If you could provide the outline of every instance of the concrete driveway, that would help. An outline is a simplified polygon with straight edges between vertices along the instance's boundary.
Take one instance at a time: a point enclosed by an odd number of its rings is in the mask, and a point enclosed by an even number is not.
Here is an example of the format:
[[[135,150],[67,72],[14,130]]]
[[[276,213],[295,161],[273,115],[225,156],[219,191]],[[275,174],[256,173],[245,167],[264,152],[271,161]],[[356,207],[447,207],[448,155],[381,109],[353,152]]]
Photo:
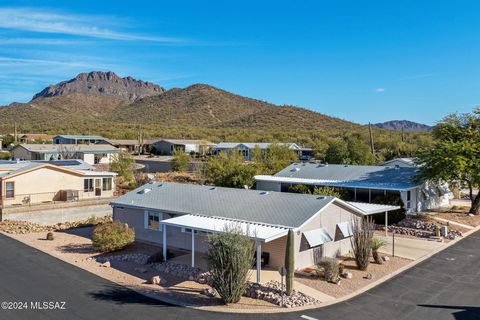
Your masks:
[[[441,248],[446,246],[446,244],[442,242],[433,241],[401,237],[397,236],[395,239],[395,256],[413,260],[416,260],[422,257],[432,253]],[[392,256],[392,237],[380,237],[388,243],[378,251]]]

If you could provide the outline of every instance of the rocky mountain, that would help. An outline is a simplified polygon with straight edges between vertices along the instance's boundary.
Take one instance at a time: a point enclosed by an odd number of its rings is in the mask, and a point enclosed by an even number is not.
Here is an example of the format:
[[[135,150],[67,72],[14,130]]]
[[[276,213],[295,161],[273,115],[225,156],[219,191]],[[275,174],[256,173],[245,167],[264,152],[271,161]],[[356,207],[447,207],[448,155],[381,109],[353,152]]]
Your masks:
[[[131,77],[126,77],[122,78],[118,76],[113,72],[103,72],[95,71],[87,73],[81,73],[72,79],[55,84],[47,87],[38,93],[34,95],[32,101],[38,100],[44,98],[59,96],[63,96],[74,93],[90,95],[110,96],[116,98],[132,102],[142,98],[163,93],[165,89],[158,85],[148,82],[137,80]]]
[[[432,129],[432,126],[406,120],[394,120],[385,122],[381,123],[377,123],[373,126],[384,129],[401,131],[402,129],[405,131],[428,131]]]

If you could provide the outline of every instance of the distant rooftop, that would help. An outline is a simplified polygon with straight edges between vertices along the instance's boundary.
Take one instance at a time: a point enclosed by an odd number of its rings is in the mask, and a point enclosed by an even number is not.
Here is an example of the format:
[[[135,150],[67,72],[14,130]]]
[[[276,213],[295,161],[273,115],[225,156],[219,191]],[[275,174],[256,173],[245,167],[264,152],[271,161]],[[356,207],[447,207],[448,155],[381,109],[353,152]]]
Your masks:
[[[294,143],[276,143],[256,142],[220,142],[214,147],[217,149],[232,149],[237,148],[241,145],[243,145],[250,149],[254,149],[254,148],[258,147],[261,149],[267,149],[273,144],[279,145],[282,146],[286,146],[293,149],[299,148],[299,146]]]
[[[102,152],[106,153],[119,152],[120,150],[113,146],[106,144],[74,144],[76,145],[70,144],[65,145],[55,144],[19,144],[16,148],[21,146],[28,150],[28,151],[42,153],[60,153],[62,147],[66,148],[73,151],[81,153],[102,153]]]
[[[101,136],[97,135],[56,135],[54,138],[60,137],[66,139],[89,140],[107,140],[107,139]]]
[[[197,140],[179,139],[161,139],[157,141],[164,141],[168,142],[172,144],[182,145],[186,144],[190,144],[209,145],[214,145],[214,144],[206,140]]]

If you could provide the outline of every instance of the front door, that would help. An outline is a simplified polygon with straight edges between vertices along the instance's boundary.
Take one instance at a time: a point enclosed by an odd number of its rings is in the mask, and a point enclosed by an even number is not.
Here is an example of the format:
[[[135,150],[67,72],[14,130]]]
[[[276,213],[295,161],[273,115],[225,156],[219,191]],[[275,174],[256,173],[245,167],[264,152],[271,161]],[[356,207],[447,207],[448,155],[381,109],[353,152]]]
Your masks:
[[[102,188],[102,179],[95,179],[95,196],[101,196]]]

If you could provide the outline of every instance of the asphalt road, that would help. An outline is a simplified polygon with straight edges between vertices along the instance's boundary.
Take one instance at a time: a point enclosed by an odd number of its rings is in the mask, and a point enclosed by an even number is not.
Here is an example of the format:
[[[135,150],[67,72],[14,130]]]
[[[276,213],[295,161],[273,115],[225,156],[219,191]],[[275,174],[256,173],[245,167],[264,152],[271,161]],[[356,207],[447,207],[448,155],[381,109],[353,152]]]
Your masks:
[[[228,314],[204,312],[162,304],[63,262],[0,234],[0,302],[27,302],[28,310],[0,310],[0,320],[27,319],[31,320],[42,319],[93,319],[97,320],[108,319],[253,319],[297,319],[348,320],[394,319],[429,320],[455,319],[460,320],[480,319],[480,231],[387,282],[351,300],[328,307],[303,312],[259,315],[247,314]],[[40,302],[40,308],[42,302],[60,302],[56,307],[62,307],[61,302],[65,302],[64,310],[40,310],[38,305],[33,310],[31,302]]]

